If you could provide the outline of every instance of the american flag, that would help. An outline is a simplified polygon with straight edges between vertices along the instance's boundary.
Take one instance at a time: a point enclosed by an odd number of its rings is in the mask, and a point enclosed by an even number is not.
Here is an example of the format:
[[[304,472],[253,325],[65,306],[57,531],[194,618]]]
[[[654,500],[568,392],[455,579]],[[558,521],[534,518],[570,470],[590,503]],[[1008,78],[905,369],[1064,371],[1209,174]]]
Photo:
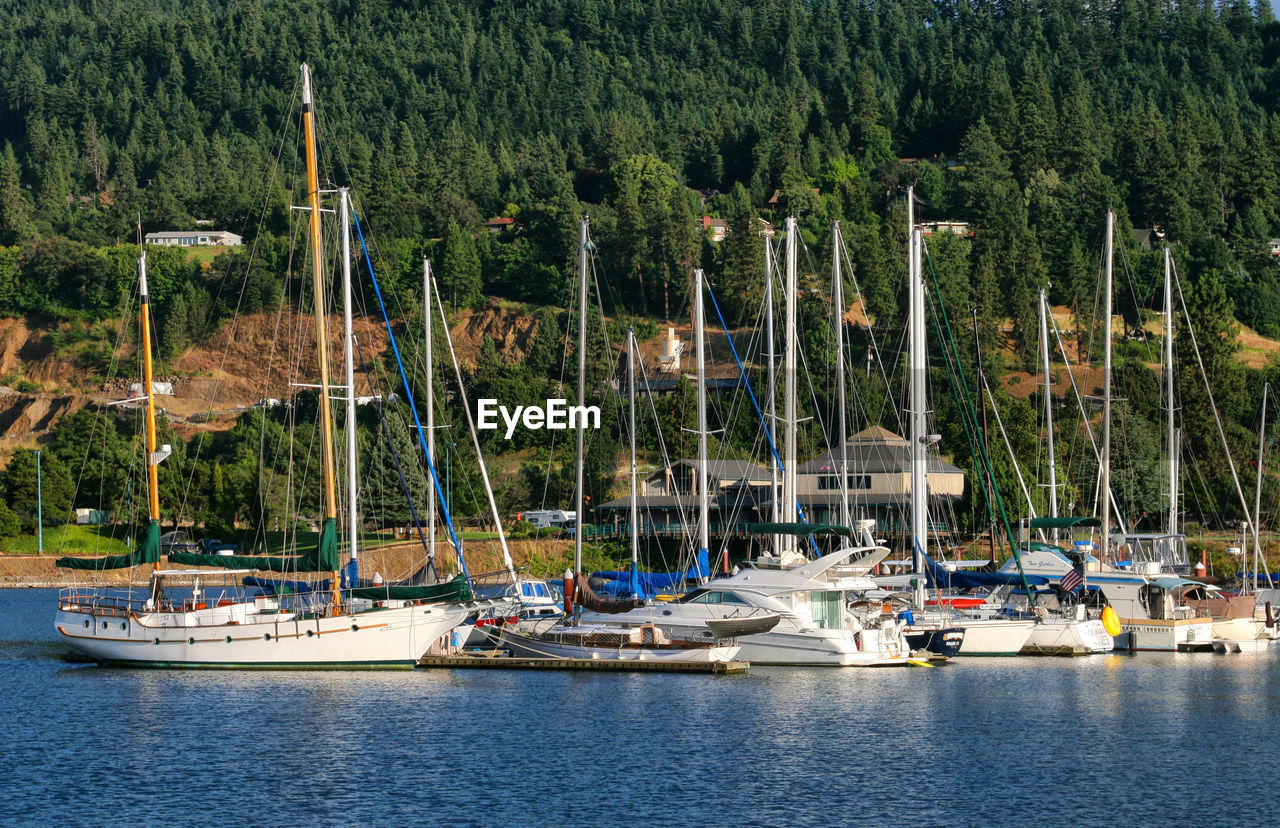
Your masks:
[[[1060,583],[1061,589],[1065,592],[1072,592],[1081,586],[1084,581],[1082,574],[1078,569],[1073,568],[1062,576]]]

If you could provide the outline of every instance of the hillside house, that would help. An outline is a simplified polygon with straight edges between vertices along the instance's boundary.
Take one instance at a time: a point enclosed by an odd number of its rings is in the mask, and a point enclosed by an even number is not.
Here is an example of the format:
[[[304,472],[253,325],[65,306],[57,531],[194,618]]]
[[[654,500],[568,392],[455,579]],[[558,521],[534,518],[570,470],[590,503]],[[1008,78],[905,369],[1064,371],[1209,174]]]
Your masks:
[[[146,234],[145,243],[150,245],[187,247],[198,246],[241,246],[243,237],[228,231],[222,231],[201,229],[182,231],[159,231]]]

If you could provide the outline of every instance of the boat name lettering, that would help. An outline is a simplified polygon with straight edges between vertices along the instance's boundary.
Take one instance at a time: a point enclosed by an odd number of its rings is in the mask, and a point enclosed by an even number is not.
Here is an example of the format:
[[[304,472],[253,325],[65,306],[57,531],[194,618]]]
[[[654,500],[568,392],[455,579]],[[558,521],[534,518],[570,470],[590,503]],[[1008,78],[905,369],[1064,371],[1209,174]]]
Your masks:
[[[518,405],[511,409],[504,405],[499,405],[496,399],[482,398],[477,401],[476,427],[480,430],[495,430],[499,428],[499,415],[505,427],[505,439],[511,440],[519,424],[530,430],[560,430],[586,428],[600,429],[600,410],[598,406],[570,406],[565,398],[547,399],[543,407]]]

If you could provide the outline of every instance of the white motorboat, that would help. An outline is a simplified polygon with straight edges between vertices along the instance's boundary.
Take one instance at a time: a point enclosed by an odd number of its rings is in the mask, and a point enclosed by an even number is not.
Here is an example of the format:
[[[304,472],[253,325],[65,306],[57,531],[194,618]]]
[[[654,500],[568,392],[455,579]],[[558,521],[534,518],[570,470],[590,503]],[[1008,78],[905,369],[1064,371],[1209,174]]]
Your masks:
[[[889,554],[884,547],[846,548],[793,569],[747,569],[727,577],[712,580],[674,601],[653,603],[619,614],[602,616],[584,612],[584,619],[633,627],[656,625],[673,637],[705,642],[718,639],[716,627],[721,620],[745,621],[776,616],[777,622],[766,631],[737,636],[738,657],[755,665],[864,666],[900,666],[908,664],[913,654],[905,637],[906,623],[883,609],[881,602],[869,600],[864,593],[877,587],[864,573]],[[854,555],[860,556],[852,565],[840,566]]]

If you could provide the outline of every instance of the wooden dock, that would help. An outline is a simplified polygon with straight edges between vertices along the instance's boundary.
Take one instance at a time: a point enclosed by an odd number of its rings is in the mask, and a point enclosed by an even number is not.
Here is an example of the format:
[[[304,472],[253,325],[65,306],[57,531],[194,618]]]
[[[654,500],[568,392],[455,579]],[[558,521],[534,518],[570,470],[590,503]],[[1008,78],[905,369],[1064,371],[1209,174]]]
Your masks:
[[[648,672],[726,674],[741,674],[747,671],[749,663],[742,661],[716,662],[685,662],[650,660],[628,660],[565,658],[533,658],[480,655],[434,655],[428,654],[417,663],[421,668],[469,669],[579,670],[615,672]]]

